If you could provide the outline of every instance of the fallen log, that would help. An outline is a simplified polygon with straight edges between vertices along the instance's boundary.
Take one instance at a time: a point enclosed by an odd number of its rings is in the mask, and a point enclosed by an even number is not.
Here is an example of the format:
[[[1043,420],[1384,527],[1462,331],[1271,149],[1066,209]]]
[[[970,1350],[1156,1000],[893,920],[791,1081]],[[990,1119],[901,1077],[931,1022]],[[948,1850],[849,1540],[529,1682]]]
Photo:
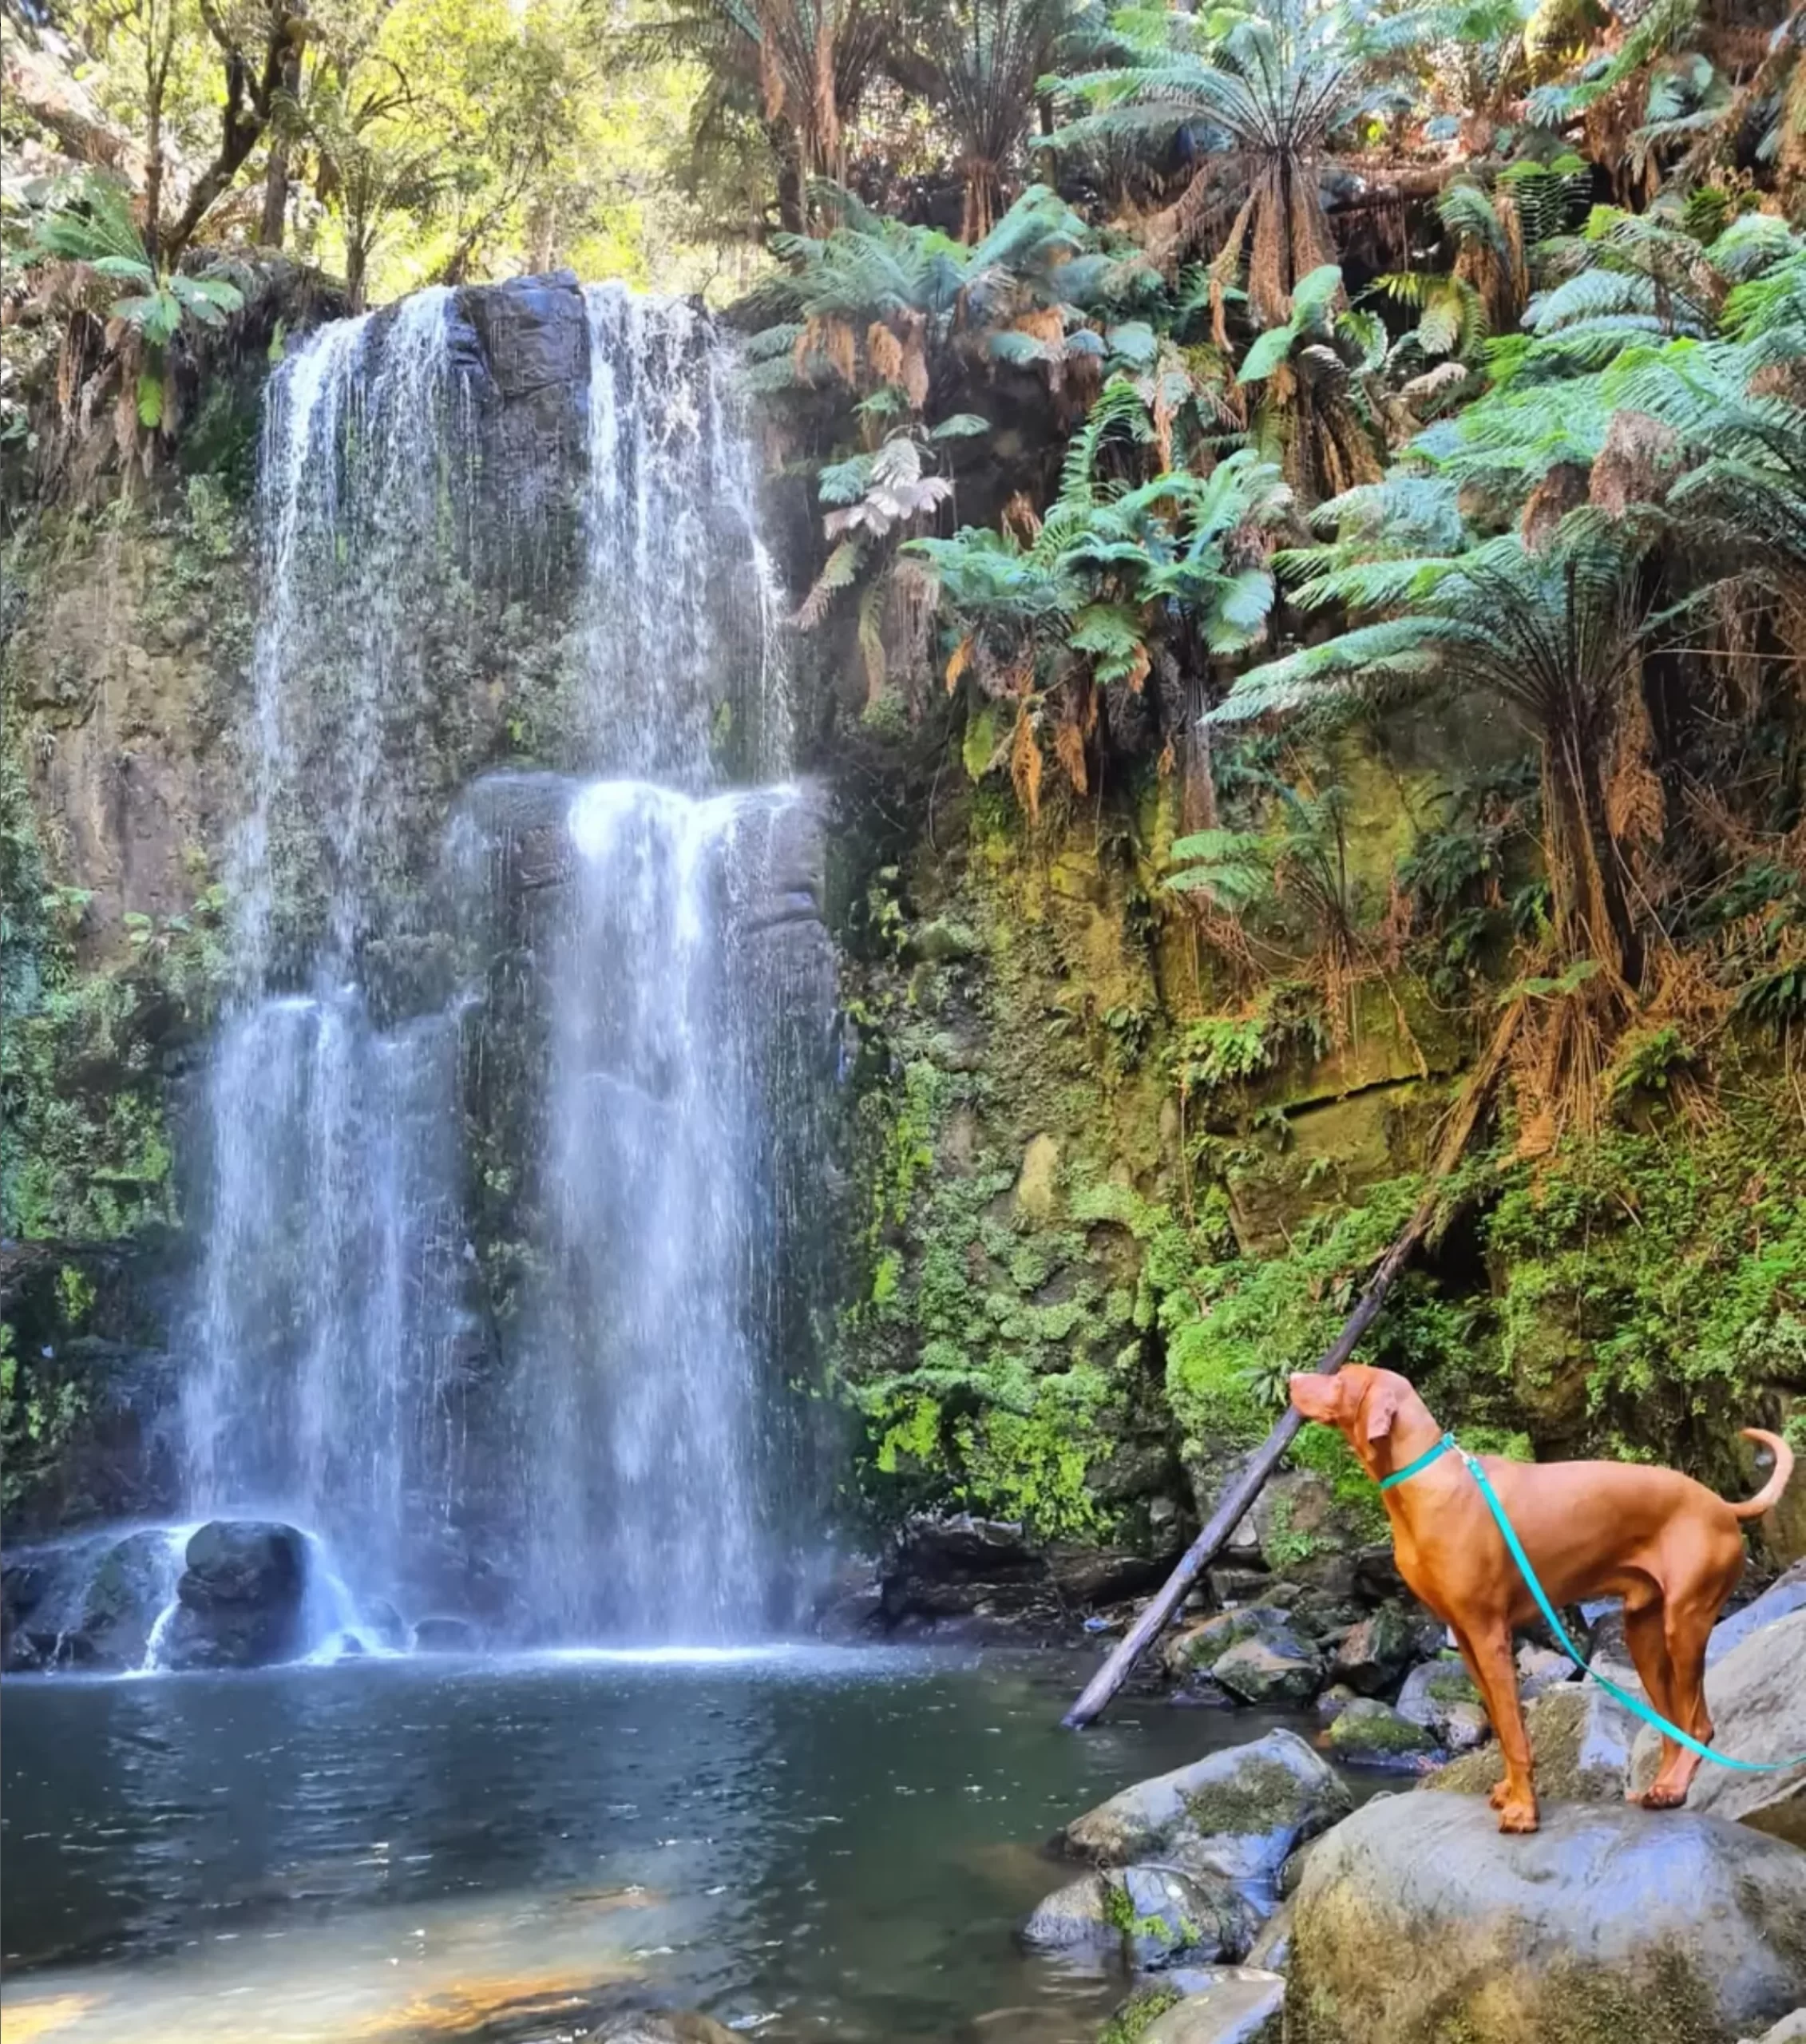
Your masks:
[[[1256,1499],[1304,1423],[1301,1416],[1289,1406],[1218,1503],[1208,1522],[1159,1590],[1060,1721],[1066,1729],[1082,1729],[1095,1721],[1123,1686],[1146,1650],[1170,1622],[1198,1576],[1220,1551]],[[1333,1374],[1346,1363],[1436,1215],[1441,1184],[1459,1163],[1501,1069],[1522,1015],[1521,1000],[1508,1010],[1450,1119],[1421,1201],[1380,1264],[1333,1344],[1315,1366],[1319,1374]]]

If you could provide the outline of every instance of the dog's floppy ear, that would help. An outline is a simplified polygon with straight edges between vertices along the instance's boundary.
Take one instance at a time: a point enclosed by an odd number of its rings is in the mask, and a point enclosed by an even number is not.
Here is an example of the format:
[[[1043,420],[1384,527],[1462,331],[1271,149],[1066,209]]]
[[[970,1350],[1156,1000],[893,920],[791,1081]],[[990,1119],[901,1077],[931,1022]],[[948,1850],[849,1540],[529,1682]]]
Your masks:
[[[1408,1388],[1403,1380],[1387,1372],[1375,1375],[1362,1406],[1361,1419],[1365,1440],[1371,1444],[1382,1440],[1390,1434]]]

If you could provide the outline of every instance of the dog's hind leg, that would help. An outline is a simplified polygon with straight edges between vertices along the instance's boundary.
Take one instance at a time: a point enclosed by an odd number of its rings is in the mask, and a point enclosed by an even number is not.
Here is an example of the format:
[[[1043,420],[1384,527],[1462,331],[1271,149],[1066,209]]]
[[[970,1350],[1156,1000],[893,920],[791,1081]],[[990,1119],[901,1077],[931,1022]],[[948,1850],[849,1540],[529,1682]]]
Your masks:
[[[1705,1649],[1723,1598],[1713,1583],[1703,1595],[1697,1586],[1670,1598],[1664,1606],[1665,1651],[1673,1671],[1673,1704],[1664,1713],[1695,1739],[1709,1745],[1714,1729],[1705,1701],[1704,1680]],[[1655,1777],[1639,1800],[1650,1809],[1677,1807],[1683,1804],[1701,1762],[1699,1755],[1665,1739],[1661,1765]]]
[[[1660,1714],[1690,1732],[1693,1728],[1679,1713],[1680,1699],[1675,1667],[1671,1661],[1667,1630],[1668,1608],[1659,1593],[1652,1588],[1633,1593],[1625,1599],[1624,1622],[1626,1644],[1650,1703]],[[1674,1741],[1663,1737],[1661,1762],[1655,1783],[1646,1792],[1627,1791],[1627,1800],[1653,1808],[1666,1807],[1669,1798],[1655,1794],[1657,1785],[1665,1785],[1685,1751]]]

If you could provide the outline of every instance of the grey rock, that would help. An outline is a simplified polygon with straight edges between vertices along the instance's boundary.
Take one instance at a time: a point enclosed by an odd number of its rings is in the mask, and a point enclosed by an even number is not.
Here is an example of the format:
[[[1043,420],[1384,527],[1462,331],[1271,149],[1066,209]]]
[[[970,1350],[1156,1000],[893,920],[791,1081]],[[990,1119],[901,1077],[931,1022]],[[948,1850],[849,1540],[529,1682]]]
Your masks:
[[[1801,2007],[1784,2017],[1759,2039],[1743,2040],[1743,2044],[1806,2044],[1806,2007]]]
[[[1211,1678],[1246,1702],[1268,1705],[1303,1704],[1313,1700],[1322,1684],[1325,1669],[1321,1658],[1311,1646],[1286,1627],[1269,1627],[1233,1646],[1210,1663]]]
[[[1223,1973],[1209,1987],[1181,2000],[1156,2018],[1143,2034],[1142,2044],[1281,2044],[1286,1983],[1277,1972],[1245,1967]]]
[[[1185,1628],[1166,1642],[1162,1659],[1168,1674],[1177,1679],[1193,1671],[1210,1672],[1216,1661],[1235,1646],[1266,1630],[1284,1633],[1286,1614],[1274,1606],[1258,1604],[1225,1610]]]
[[[1254,1913],[1234,1884],[1218,1874],[1184,1872],[1166,1866],[1134,1865],[1092,1872],[1046,1896],[1021,1929],[1021,1942],[1030,1949],[1119,1960],[1137,1971],[1158,1971],[1172,1966],[1238,1958],[1247,1951],[1257,1927]]]
[[[642,2011],[615,2016],[584,2034],[580,2044],[743,2044],[736,2033],[705,2015],[695,2011]]]
[[[1345,2044],[1395,2044],[1420,2032],[1426,2008],[1465,2044],[1520,2044],[1540,2037],[1626,2038],[1655,2044],[1757,2033],[1806,1998],[1806,1854],[1742,1827],[1683,1812],[1655,1819],[1633,1808],[1573,1805],[1548,1810],[1538,1834],[1504,1837],[1483,1798],[1450,1796],[1376,1798],[1317,1844],[1297,1898],[1287,2009],[1303,2034]]]
[[[1581,1671],[1566,1654],[1527,1642],[1519,1644],[1516,1656],[1520,1700],[1526,1704],[1550,1689],[1577,1680]]]
[[[1709,1668],[1759,1629],[1806,1607],[1806,1560],[1795,1564],[1758,1597],[1714,1627],[1708,1642],[1706,1661]]]
[[[1149,1860],[1226,1876],[1263,1911],[1273,1907],[1275,1882],[1289,1853],[1346,1814],[1353,1803],[1347,1788],[1322,1758],[1293,1733],[1278,1729],[1249,1745],[1214,1753],[1185,1768],[1134,1785],[1067,1826],[1056,1841],[1063,1850],[1107,1868]]]
[[[1756,1630],[1706,1671],[1705,1697],[1715,1728],[1712,1745],[1733,1758],[1757,1761],[1786,1761],[1806,1753],[1806,1611],[1801,1610]],[[1806,1759],[1794,1765],[1773,1773],[1749,1773],[1704,1763],[1693,1782],[1688,1809],[1739,1824],[1806,1848]],[[1660,1738],[1653,1728],[1644,1728],[1635,1741],[1631,1772],[1635,1787],[1646,1787],[1658,1766]]]
[[[1400,1606],[1388,1603],[1356,1624],[1342,1642],[1332,1664],[1332,1676],[1364,1695],[1376,1697],[1402,1681],[1417,1653],[1416,1630]]]
[[[1491,1733],[1481,1699],[1463,1663],[1452,1655],[1420,1665],[1408,1676],[1396,1704],[1399,1716],[1430,1731],[1436,1743],[1452,1753],[1464,1752],[1485,1742]]]
[[[1246,1955],[1246,1963],[1250,1967],[1282,1974],[1289,1964],[1292,1945],[1293,1911],[1289,1903],[1283,1901],[1263,1925]]]
[[[1543,1802],[1621,1802],[1628,1785],[1631,1751],[1638,1723],[1630,1713],[1594,1682],[1558,1685],[1532,1699],[1525,1709],[1526,1729],[1532,1746],[1539,1795]],[[1459,1793],[1485,1792],[1503,1777],[1503,1757],[1494,1742],[1454,1760],[1425,1780],[1423,1787]]]

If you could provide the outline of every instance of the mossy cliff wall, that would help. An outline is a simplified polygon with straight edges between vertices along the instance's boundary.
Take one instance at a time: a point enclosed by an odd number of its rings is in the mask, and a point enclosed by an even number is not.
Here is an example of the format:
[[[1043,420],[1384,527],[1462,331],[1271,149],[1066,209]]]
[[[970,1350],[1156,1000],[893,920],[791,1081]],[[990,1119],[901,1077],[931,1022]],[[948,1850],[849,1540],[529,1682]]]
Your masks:
[[[1417,1198],[1436,1130],[1493,1026],[1510,950],[1503,907],[1470,918],[1457,939],[1411,914],[1404,885],[1448,826],[1452,782],[1517,774],[1510,733],[1419,727],[1335,735],[1289,764],[1340,793],[1339,860],[1356,952],[1337,973],[1297,901],[1250,910],[1255,965],[1168,888],[1181,790],[1145,764],[1109,792],[1027,820],[1000,775],[967,782],[954,731],[941,753],[870,732],[867,717],[850,785],[885,789],[842,821],[844,991],[859,1047],[851,1089],[859,1232],[840,1333],[841,1375],[865,1422],[864,1503],[882,1520],[931,1502],[1025,1521],[1042,1536],[1170,1544],[1280,1409],[1286,1373],[1320,1355]],[[1622,1058],[1603,1123],[1544,1153],[1507,1087],[1500,1119],[1476,1142],[1467,1204],[1402,1285],[1362,1353],[1409,1373],[1464,1439],[1510,1452],[1661,1456],[1737,1491],[1751,1474],[1731,1439],[1739,1424],[1788,1423],[1806,1392],[1805,1127],[1782,1045],[1719,1033],[1709,1097]],[[1262,1527],[1263,1543],[1286,1562],[1380,1530],[1372,1495],[1335,1438],[1311,1429]],[[1776,1547],[1796,1552],[1806,1527],[1784,1513],[1769,1523]],[[1534,858],[1520,850],[1504,876],[1534,882]]]

